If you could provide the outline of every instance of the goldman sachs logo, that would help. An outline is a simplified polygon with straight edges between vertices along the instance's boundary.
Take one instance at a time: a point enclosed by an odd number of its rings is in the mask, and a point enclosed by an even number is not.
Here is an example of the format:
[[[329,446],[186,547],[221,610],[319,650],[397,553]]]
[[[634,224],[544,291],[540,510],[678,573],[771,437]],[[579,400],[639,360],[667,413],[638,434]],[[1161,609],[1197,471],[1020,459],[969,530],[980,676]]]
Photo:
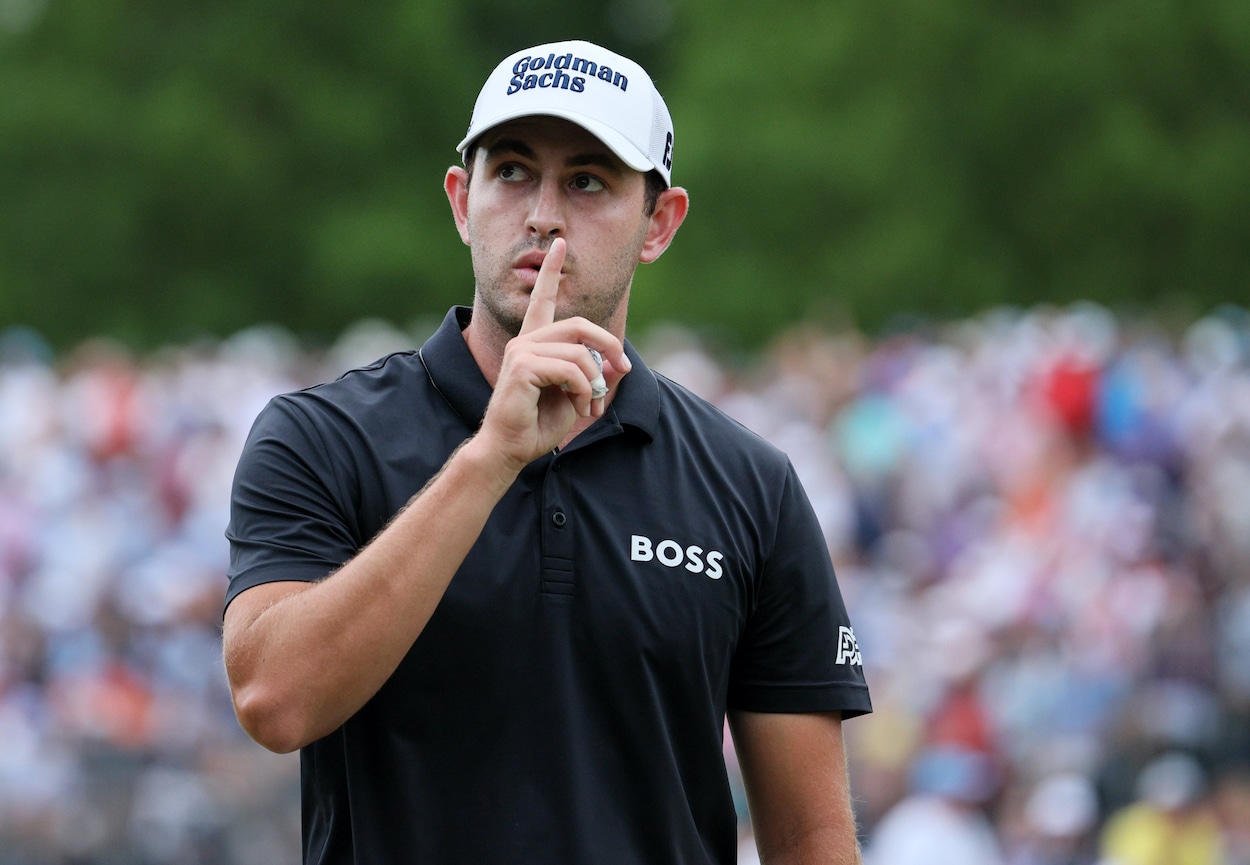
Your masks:
[[[569,53],[558,57],[552,53],[547,56],[523,57],[513,65],[513,76],[510,80],[506,95],[511,95],[523,90],[554,88],[569,90],[573,92],[584,92],[587,78],[601,80],[619,88],[623,93],[628,87],[628,77],[606,65],[605,66]]]

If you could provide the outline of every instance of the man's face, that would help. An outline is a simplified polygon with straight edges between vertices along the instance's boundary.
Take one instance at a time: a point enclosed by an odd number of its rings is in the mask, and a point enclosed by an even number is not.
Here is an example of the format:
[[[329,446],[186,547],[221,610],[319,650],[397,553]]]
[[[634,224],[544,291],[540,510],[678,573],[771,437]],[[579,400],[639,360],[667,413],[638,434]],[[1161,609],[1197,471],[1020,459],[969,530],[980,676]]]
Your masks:
[[[628,293],[648,233],[649,219],[644,213],[645,184],[643,174],[626,166],[599,140],[579,126],[557,118],[535,117],[515,120],[485,134],[475,150],[462,236],[470,246],[476,284],[475,301],[476,315],[487,314],[500,329],[511,336],[519,331],[542,259],[555,237],[563,237],[568,245],[560,286],[557,319],[578,315],[613,331],[623,331]]]

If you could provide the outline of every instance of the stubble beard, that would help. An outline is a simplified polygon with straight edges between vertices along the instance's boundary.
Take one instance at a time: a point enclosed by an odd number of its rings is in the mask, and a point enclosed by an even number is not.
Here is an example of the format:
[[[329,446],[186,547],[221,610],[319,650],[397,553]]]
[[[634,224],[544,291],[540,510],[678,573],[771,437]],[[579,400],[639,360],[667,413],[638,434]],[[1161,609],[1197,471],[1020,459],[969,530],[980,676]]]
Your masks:
[[[510,338],[519,334],[529,302],[529,294],[517,286],[511,265],[519,257],[535,248],[546,251],[552,242],[547,240],[519,242],[501,254],[486,254],[481,244],[471,243],[471,255],[475,279],[475,314],[488,316],[496,328]],[[568,275],[562,284],[557,304],[556,320],[580,316],[599,326],[611,329],[610,325],[622,311],[621,307],[628,294],[646,233],[645,223],[634,239],[620,249],[605,263],[604,278],[608,287],[591,285],[578,289],[572,286]],[[566,256],[566,266],[573,271],[571,278],[575,283],[579,275],[578,258],[571,251]]]

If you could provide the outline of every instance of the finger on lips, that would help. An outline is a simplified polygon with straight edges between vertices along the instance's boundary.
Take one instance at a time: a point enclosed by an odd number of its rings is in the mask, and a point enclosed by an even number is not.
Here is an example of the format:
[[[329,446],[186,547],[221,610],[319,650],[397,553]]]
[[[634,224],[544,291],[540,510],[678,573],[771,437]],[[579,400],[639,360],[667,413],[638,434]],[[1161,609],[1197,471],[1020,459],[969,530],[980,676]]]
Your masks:
[[[525,334],[539,327],[553,323],[555,319],[556,301],[567,245],[565,239],[557,238],[553,242],[539,270],[537,280],[531,292],[529,303],[520,332]]]
[[[542,261],[519,335],[527,335],[541,328],[547,329],[543,334],[546,343],[541,350],[553,356],[559,356],[578,364],[590,385],[591,400],[603,399],[609,391],[604,375],[605,354],[618,377],[627,373],[631,366],[619,340],[603,329],[580,318],[570,319],[557,323],[555,319],[562,269],[567,254],[567,242],[562,238],[556,238]],[[570,353],[567,349],[574,347],[585,350],[585,354]],[[539,350],[539,345],[533,345],[532,350]]]

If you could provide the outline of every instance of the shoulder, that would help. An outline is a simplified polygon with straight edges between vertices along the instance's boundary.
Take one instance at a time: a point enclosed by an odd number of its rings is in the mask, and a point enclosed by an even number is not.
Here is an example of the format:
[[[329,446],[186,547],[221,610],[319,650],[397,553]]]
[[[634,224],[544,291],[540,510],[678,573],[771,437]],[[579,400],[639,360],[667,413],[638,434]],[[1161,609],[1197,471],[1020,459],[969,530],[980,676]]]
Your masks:
[[[254,421],[245,452],[260,450],[267,453],[298,455],[297,460],[328,461],[339,467],[344,455],[371,452],[395,438],[401,429],[416,433],[438,423],[439,414],[429,409],[438,399],[436,392],[431,398],[428,377],[415,350],[389,354],[370,365],[346,371],[336,379],[274,396]]]
[[[348,370],[335,379],[275,396],[264,412],[289,417],[297,423],[319,425],[337,418],[350,419],[358,423],[374,414],[395,413],[406,399],[418,398],[428,381],[416,350],[408,350],[387,355],[368,365]]]
[[[233,499],[238,510],[248,503],[257,503],[252,510],[266,516],[313,504],[353,527],[349,534],[354,543],[368,538],[432,475],[456,439],[449,411],[432,408],[440,397],[428,395],[432,388],[415,351],[388,355],[373,364],[346,372],[337,379],[273,397],[254,422],[236,469]]]
[[[723,456],[734,456],[752,462],[784,469],[788,466],[788,458],[783,451],[715,405],[676,382],[659,373],[654,373],[659,390],[661,427],[683,437],[684,441],[702,445]]]
[[[334,405],[368,407],[377,403],[380,398],[393,396],[396,391],[409,389],[427,380],[417,350],[406,350],[386,355],[368,365],[348,370],[335,379],[283,395],[284,398],[299,402],[314,403],[318,402]]]

